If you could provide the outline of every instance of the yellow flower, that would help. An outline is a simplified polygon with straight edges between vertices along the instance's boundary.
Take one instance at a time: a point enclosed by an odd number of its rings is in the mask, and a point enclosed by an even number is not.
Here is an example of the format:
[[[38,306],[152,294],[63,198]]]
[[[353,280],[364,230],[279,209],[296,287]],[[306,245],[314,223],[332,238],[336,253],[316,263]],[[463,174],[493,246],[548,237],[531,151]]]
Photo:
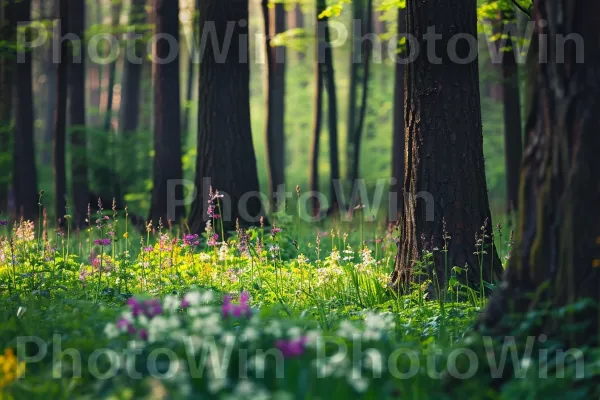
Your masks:
[[[25,371],[25,362],[19,362],[16,357],[13,350],[7,347],[3,355],[0,355],[0,390],[6,387],[23,375]]]
[[[600,259],[594,259],[592,263],[592,265],[595,269],[596,268],[600,267]]]
[[[123,238],[127,239],[129,237],[128,232],[126,232],[123,234]]]

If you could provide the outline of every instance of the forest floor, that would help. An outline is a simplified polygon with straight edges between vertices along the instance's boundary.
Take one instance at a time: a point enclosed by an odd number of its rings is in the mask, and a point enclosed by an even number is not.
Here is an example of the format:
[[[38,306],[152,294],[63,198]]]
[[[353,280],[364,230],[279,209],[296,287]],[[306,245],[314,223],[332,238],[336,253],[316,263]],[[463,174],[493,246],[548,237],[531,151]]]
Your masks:
[[[157,226],[142,237],[111,212],[91,217],[97,222],[84,231],[46,231],[45,227],[25,221],[0,233],[0,398],[30,399],[95,398],[128,399],[146,398],[325,399],[370,398],[409,398],[413,399],[476,398],[564,398],[567,390],[577,399],[597,392],[593,377],[597,375],[597,366],[586,369],[585,379],[573,380],[580,371],[577,357],[570,357],[560,376],[542,377],[538,358],[519,343],[495,340],[473,333],[473,323],[487,302],[478,291],[460,284],[461,269],[454,268],[450,289],[429,297],[426,290],[434,278],[424,273],[409,295],[399,296],[388,285],[397,249],[397,232],[369,226],[328,223],[317,228],[291,223],[239,231],[222,244],[213,236],[180,235]],[[499,247],[504,259],[509,255],[511,243],[505,240]],[[528,316],[522,324],[535,323],[536,316]],[[427,255],[420,265],[427,271]]]

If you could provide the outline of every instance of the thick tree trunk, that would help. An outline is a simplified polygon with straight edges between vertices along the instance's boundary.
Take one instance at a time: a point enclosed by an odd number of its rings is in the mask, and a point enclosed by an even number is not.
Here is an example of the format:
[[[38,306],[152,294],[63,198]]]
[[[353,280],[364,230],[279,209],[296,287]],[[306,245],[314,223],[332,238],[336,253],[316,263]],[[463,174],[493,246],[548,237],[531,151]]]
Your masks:
[[[108,132],[112,131],[113,107],[114,97],[114,88],[116,80],[116,76],[117,60],[115,60],[109,64],[107,96],[104,125],[104,131],[108,133]],[[117,1],[115,2],[111,2],[111,18],[112,28],[116,30],[118,28],[120,20],[122,5],[122,1]]]
[[[405,65],[396,59],[395,66],[394,103],[393,130],[392,155],[392,182],[390,190],[397,200],[396,204],[390,204],[389,215],[390,222],[397,222],[403,213],[404,201],[404,195],[403,191],[404,175],[405,135],[404,123],[405,93],[404,75],[405,71]],[[406,34],[406,13],[404,8],[399,8],[398,12],[397,31],[399,36],[398,41],[398,51],[405,50],[399,41],[401,35]]]
[[[600,38],[597,18],[600,14],[600,3],[594,0],[538,0],[535,5],[535,21],[547,21],[538,34],[546,36],[548,49],[560,49],[549,54],[548,63],[540,63],[537,90],[539,97],[532,111],[531,140],[524,159],[521,174],[519,221],[516,245],[505,276],[505,281],[491,299],[481,322],[488,328],[501,328],[505,315],[549,306],[554,309],[591,297],[597,302],[600,297],[600,183],[600,165],[597,160],[600,147],[600,74]],[[577,325],[587,322],[587,327],[578,338],[573,334],[571,345],[578,346],[580,339],[587,341],[598,332],[598,311],[595,307],[570,318],[578,318]],[[550,319],[541,323],[545,334],[559,333],[560,329]],[[572,34],[582,39],[586,49],[572,40],[563,41]]]
[[[186,101],[183,112],[182,121],[182,145],[185,150],[188,143],[190,134],[190,118],[192,107],[192,103],[194,91],[194,84],[197,67],[195,60],[197,57],[197,52],[198,48],[196,44],[197,42],[199,47],[199,30],[198,13],[200,0],[194,0],[194,12],[192,20],[192,36],[190,39],[190,45],[191,51],[188,64],[188,71],[186,90]]]
[[[13,89],[14,61],[9,52],[3,52],[0,56],[0,171],[5,171],[0,177],[0,215],[5,215],[8,211],[8,197],[11,178],[10,172],[12,168],[12,150],[11,141],[12,121]],[[12,0],[3,2],[0,6],[0,40],[5,41],[9,43],[15,39],[14,5]]]
[[[326,17],[317,21],[317,30],[319,49],[317,56],[318,61],[321,65],[324,81],[325,88],[327,89],[327,100],[329,143],[330,179],[330,206],[329,213],[336,213],[340,208],[341,203],[338,195],[342,195],[342,187],[340,177],[339,148],[338,143],[337,110],[337,98],[332,49],[330,44],[331,40],[328,18]],[[317,18],[326,8],[326,0],[317,0]]]
[[[280,185],[285,184],[285,65],[286,51],[284,46],[272,46],[272,40],[274,36],[285,31],[285,10],[283,4],[277,4],[270,8],[268,0],[263,0],[262,4],[266,39],[267,86],[266,95],[266,143],[268,164],[270,197],[272,201]]]
[[[507,198],[507,211],[510,213],[518,209],[518,193],[522,155],[522,129],[521,108],[518,65],[515,56],[512,37],[509,35],[505,41],[501,41],[501,48],[505,47],[510,51],[504,52],[501,66],[503,83],[505,155],[506,192]],[[515,17],[514,12],[504,12],[501,17],[502,21],[509,21],[508,23],[512,24]]]
[[[479,286],[481,280],[491,282],[499,278],[502,268],[497,252],[490,239],[492,227],[485,177],[478,69],[476,49],[464,40],[458,42],[455,55],[465,60],[474,51],[469,62],[456,63],[447,50],[448,41],[455,35],[460,34],[476,37],[476,0],[431,0],[425,3],[418,0],[408,0],[407,5],[407,21],[408,33],[415,36],[421,51],[415,61],[408,64],[406,73],[407,97],[405,104],[407,157],[404,189],[408,196],[405,201],[402,237],[392,281],[399,291],[405,289],[413,279],[415,262],[428,250],[434,253],[433,264],[440,287],[446,287],[449,272],[453,266],[467,267],[467,283]],[[442,38],[437,42],[436,55],[442,59],[439,63],[425,51],[428,42],[424,39],[427,26],[435,25]],[[447,242],[447,254],[443,251]]]
[[[46,90],[45,94],[46,98],[46,103],[44,119],[44,130],[43,139],[44,143],[43,147],[41,163],[46,167],[50,167],[52,163],[52,145],[54,130],[54,115],[56,107],[57,73],[57,65],[53,61],[53,55],[54,53],[52,39],[46,45],[46,51],[44,63],[44,73],[46,77]],[[58,15],[58,0],[51,0],[48,13],[46,19],[55,20]]]
[[[182,167],[180,126],[181,119],[180,98],[180,91],[179,54],[171,62],[160,62],[171,55],[172,50],[168,40],[157,40],[154,45],[153,54],[154,114],[154,143],[153,186],[151,206],[149,219],[157,223],[161,218],[164,225],[169,221],[177,222],[185,215],[185,206],[179,206],[169,209],[173,201],[183,199],[183,188],[181,184],[173,185],[174,191],[170,194],[171,182],[176,183],[183,178]],[[178,43],[179,37],[179,0],[153,0],[155,35],[171,35]]]
[[[13,186],[17,215],[29,220],[35,220],[38,213],[37,175],[36,170],[34,143],[32,70],[33,60],[31,52],[26,52],[23,63],[15,63],[15,80],[16,84],[15,103],[15,130],[13,160]],[[14,4],[14,10],[17,23],[31,21],[31,0],[23,0]]]
[[[85,102],[85,57],[81,52],[86,51],[83,42],[81,49],[75,49],[82,61],[75,62],[75,53],[70,57],[69,82],[70,99],[69,103],[70,109],[70,131],[71,179],[71,187],[74,205],[72,212],[74,224],[78,227],[85,227],[89,196],[87,158],[87,152]],[[69,7],[69,14],[70,32],[83,39],[85,28],[84,24],[85,18],[85,0],[71,0]]]
[[[351,143],[352,154],[350,176],[350,182],[353,183],[359,178],[360,162],[360,155],[362,136],[367,107],[369,81],[370,75],[370,66],[372,51],[372,43],[368,40],[364,40],[361,51],[363,65],[362,72],[362,88],[361,103],[359,111],[358,119],[352,133],[352,145]],[[366,0],[366,12],[363,13],[363,22],[362,36],[372,34],[373,30],[373,0]]]
[[[248,35],[249,0],[231,0],[225,8],[219,0],[207,0],[201,2],[200,15],[200,33],[213,22],[219,49],[215,48],[209,39],[200,64],[198,137],[198,147],[196,171],[196,185],[197,195],[189,219],[192,232],[200,232],[204,230],[207,219],[207,205],[210,184],[214,190],[228,194],[225,198],[220,199],[222,204],[222,220],[226,229],[233,229],[238,218],[241,225],[258,224],[260,216],[263,212],[261,202],[257,194],[259,187],[255,153],[253,148],[250,117],[250,96],[249,83],[250,75],[248,55],[249,48]],[[229,34],[231,38],[229,50],[223,58],[218,56]]]

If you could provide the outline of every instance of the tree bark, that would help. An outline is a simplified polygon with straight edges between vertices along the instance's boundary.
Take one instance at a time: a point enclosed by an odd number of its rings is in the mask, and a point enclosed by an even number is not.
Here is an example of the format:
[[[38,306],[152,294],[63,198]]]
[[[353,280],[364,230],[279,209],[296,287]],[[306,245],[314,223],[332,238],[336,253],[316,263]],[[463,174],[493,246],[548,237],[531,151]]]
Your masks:
[[[408,0],[407,5],[407,21],[408,33],[414,36],[421,51],[415,61],[408,64],[406,75],[407,94],[405,115],[406,121],[406,152],[404,190],[408,197],[405,201],[402,237],[392,281],[399,291],[405,290],[413,279],[415,263],[427,251],[434,252],[433,264],[429,271],[435,270],[440,287],[445,287],[449,277],[447,273],[455,266],[467,268],[466,282],[480,287],[481,280],[491,283],[500,277],[502,267],[494,245],[490,241],[492,226],[485,177],[477,53],[467,62],[456,63],[448,50],[448,42],[454,35],[461,34],[476,38],[476,0],[432,0],[424,3],[419,0]],[[426,27],[434,25],[442,38],[436,42],[436,55],[442,59],[438,62],[427,54]],[[466,59],[474,50],[465,39],[457,43],[456,56]],[[442,252],[447,242],[447,253]]]
[[[404,81],[405,65],[396,59],[395,66],[394,105],[393,128],[392,157],[392,182],[390,192],[397,200],[396,204],[390,204],[390,214],[389,218],[390,222],[398,222],[403,212],[404,202],[404,198],[403,187],[404,179],[405,131],[404,127],[405,105],[405,86]],[[399,8],[397,20],[398,44],[397,51],[406,50],[400,43],[400,35],[406,34],[406,15],[405,8]]]
[[[266,41],[267,88],[266,93],[266,144],[269,174],[270,199],[277,201],[276,193],[280,185],[285,184],[285,66],[286,50],[284,46],[273,46],[272,40],[275,35],[285,32],[285,11],[284,4],[276,4],[269,8],[269,0],[263,0],[262,4]],[[276,206],[271,208],[276,211]]]
[[[189,220],[191,231],[196,233],[204,230],[208,218],[207,211],[209,187],[228,195],[221,199],[222,207],[221,216],[225,229],[233,230],[238,219],[241,226],[258,223],[263,212],[261,202],[257,194],[259,187],[255,153],[253,148],[250,118],[250,96],[249,83],[250,75],[248,55],[249,48],[248,37],[249,0],[229,0],[225,8],[220,0],[207,0],[201,2],[200,13],[200,32],[205,32],[205,28],[213,24],[218,49],[209,39],[201,57],[199,91],[198,146],[196,173],[196,184],[197,196],[192,208]],[[225,57],[219,56],[228,36],[232,38]]]
[[[153,186],[151,206],[149,219],[156,223],[162,218],[162,223],[166,225],[168,221],[178,222],[185,215],[185,206],[180,206],[169,208],[174,200],[181,200],[183,196],[183,187],[179,184],[174,185],[174,192],[170,193],[170,183],[183,179],[182,166],[180,121],[181,123],[179,55],[169,62],[160,62],[170,56],[173,50],[167,40],[159,40],[155,42],[153,53],[154,115],[154,143]],[[153,0],[155,35],[169,35],[179,42],[179,0]]]
[[[315,55],[315,75],[316,77],[314,97],[314,112],[311,149],[310,168],[310,191],[314,194],[319,193],[319,158],[323,113],[323,93],[324,87],[323,80],[323,73],[320,62],[318,60],[319,44],[317,43]],[[312,196],[311,212],[314,217],[319,213],[320,205],[316,196]]]
[[[200,0],[194,0],[194,12],[192,20],[192,36],[190,39],[191,52],[188,64],[188,71],[186,91],[186,101],[183,112],[182,121],[182,143],[184,150],[189,142],[190,116],[192,108],[192,103],[194,91],[194,82],[197,68],[196,67],[197,63],[195,61],[197,54],[198,47],[196,45],[199,39],[199,33],[198,29],[199,25],[198,20],[198,13]]]
[[[14,61],[9,52],[2,52],[0,59],[0,170],[5,172],[0,178],[0,215],[4,215],[9,212],[8,207],[8,198],[11,179],[12,161],[12,148],[11,144],[12,118]],[[0,40],[11,43],[15,38],[14,7],[13,0],[0,3]]]
[[[297,3],[298,4],[292,4],[292,8],[288,12],[288,16],[287,21],[288,29],[305,29],[304,17],[304,13],[301,4]],[[305,54],[301,51],[296,51],[295,57],[297,61],[301,61],[305,59]]]
[[[500,43],[501,49],[505,47],[508,51],[503,53],[501,69],[502,70],[503,100],[505,151],[505,163],[507,208],[508,214],[518,209],[518,193],[522,155],[522,129],[521,108],[518,65],[515,56],[512,37],[509,34],[508,37]],[[509,24],[514,24],[515,14],[512,12],[502,12],[501,20]]]
[[[85,26],[85,0],[71,0],[69,7],[69,14],[70,32],[82,39],[81,49],[71,50],[75,51],[70,58],[69,70],[70,112],[70,131],[71,179],[71,187],[74,205],[72,212],[75,226],[84,228],[89,198],[87,152],[85,103],[85,57],[82,53],[86,50],[83,41]],[[76,56],[80,56],[81,61],[76,63]]]
[[[112,131],[113,106],[114,94],[114,88],[116,80],[116,76],[117,60],[115,60],[109,64],[109,71],[107,93],[107,101],[105,113],[104,127],[104,131],[108,133]],[[122,6],[122,1],[111,2],[110,1],[111,9],[111,18],[112,28],[116,30],[119,26]]]
[[[337,99],[334,68],[329,25],[327,16],[319,20],[318,16],[325,10],[327,5],[325,0],[317,0],[317,25],[316,30],[317,30],[319,50],[317,55],[318,61],[321,65],[324,82],[325,87],[327,91],[327,99],[329,146],[330,176],[330,198],[331,204],[329,209],[329,213],[336,213],[340,208],[341,202],[338,195],[342,196],[343,190],[341,186],[340,173],[338,138],[337,115]]]
[[[600,120],[600,38],[597,18],[600,14],[600,3],[594,0],[538,0],[535,4],[535,20],[548,22],[538,33],[546,36],[548,49],[565,49],[548,56],[548,62],[538,64],[539,74],[536,91],[539,95],[531,116],[535,123],[530,125],[530,144],[526,152],[521,172],[519,220],[516,245],[508,266],[503,284],[494,294],[481,321],[483,327],[502,330],[504,318],[509,314],[548,307],[556,309],[585,298],[595,299],[596,304],[600,296],[600,187],[600,165],[597,160],[600,147]],[[594,305],[593,310],[583,309],[579,315],[571,314],[569,318],[577,318],[577,325],[587,321],[586,328],[570,338],[570,345],[574,346],[598,333],[598,312]],[[541,325],[543,333],[551,335],[561,331],[554,321],[548,318]],[[572,34],[577,34],[585,45],[585,49],[571,40],[563,43],[564,38]]]
[[[54,130],[54,115],[56,107],[57,73],[57,67],[53,60],[54,49],[51,39],[47,44],[44,62],[44,73],[46,77],[46,90],[45,94],[46,98],[46,103],[44,119],[44,131],[43,135],[44,145],[42,151],[42,157],[41,162],[45,167],[50,167],[52,163],[52,146]],[[51,0],[48,9],[48,13],[45,19],[54,20],[58,17],[58,0]]]

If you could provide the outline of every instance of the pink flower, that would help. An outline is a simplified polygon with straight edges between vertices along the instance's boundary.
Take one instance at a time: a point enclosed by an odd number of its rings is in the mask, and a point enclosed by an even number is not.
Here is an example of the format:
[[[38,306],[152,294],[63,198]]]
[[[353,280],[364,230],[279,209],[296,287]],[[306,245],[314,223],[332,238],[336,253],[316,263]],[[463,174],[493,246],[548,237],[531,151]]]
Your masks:
[[[232,316],[236,318],[239,318],[243,316],[250,318],[251,316],[251,310],[249,304],[249,294],[246,292],[242,292],[240,296],[240,304],[233,304],[231,301],[231,296],[227,295],[224,298],[224,303],[222,307],[222,315],[226,318]]]
[[[277,340],[275,345],[282,353],[285,358],[289,358],[296,357],[303,355],[306,349],[307,338],[303,336],[297,339],[283,340]]]

